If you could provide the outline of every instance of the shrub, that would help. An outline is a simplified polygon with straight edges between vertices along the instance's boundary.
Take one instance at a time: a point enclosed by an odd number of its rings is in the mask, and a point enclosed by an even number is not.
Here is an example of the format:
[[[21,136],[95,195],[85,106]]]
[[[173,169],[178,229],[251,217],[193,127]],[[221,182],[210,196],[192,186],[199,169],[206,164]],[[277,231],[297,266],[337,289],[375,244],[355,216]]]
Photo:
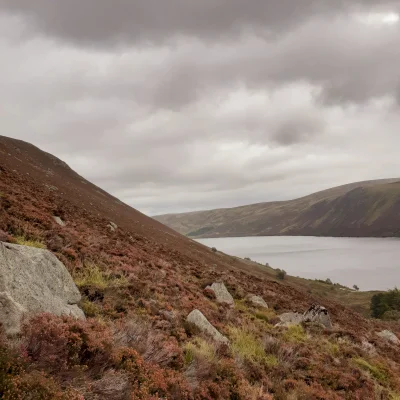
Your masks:
[[[106,324],[90,319],[86,321],[78,320],[73,317],[65,316],[59,317],[48,314],[40,314],[31,319],[28,323],[23,326],[22,332],[25,339],[24,346],[32,361],[39,367],[46,371],[56,371],[72,369],[76,367],[105,368],[111,357],[111,353],[113,342],[112,333]]]
[[[212,247],[212,251],[216,253],[218,251],[216,247]]]
[[[370,307],[372,316],[375,318],[382,318],[385,313],[391,311],[400,311],[400,291],[396,288],[383,293],[375,294],[372,298]]]
[[[353,289],[357,291],[359,291],[360,290],[358,286],[357,285],[353,285]]]
[[[333,283],[331,279],[329,278],[328,277],[325,281],[325,283],[329,285],[333,285]]]
[[[287,274],[285,270],[277,269],[276,271],[276,275],[278,279],[283,280],[285,279]]]

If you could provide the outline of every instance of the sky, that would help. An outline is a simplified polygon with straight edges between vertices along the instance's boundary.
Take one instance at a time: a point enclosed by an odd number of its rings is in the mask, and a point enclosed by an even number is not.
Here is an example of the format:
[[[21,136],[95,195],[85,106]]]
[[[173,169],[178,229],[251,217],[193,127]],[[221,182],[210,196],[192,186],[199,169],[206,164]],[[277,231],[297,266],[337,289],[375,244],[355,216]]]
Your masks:
[[[0,134],[30,142],[67,162],[75,171],[132,206],[149,215],[235,206],[266,201],[291,199],[334,186],[356,181],[400,176],[400,1],[344,0],[204,0],[200,1],[174,0],[165,1],[153,0],[0,0]]]

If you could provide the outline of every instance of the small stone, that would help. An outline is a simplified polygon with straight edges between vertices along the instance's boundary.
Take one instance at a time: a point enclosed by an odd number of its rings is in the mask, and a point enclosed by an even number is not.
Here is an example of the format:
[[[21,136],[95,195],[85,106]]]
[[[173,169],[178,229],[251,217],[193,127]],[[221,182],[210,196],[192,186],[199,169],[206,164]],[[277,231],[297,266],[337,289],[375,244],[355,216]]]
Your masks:
[[[255,306],[264,308],[268,308],[268,305],[262,297],[255,295],[250,295],[247,300]]]
[[[188,322],[193,324],[199,328],[201,332],[205,333],[212,337],[215,341],[228,344],[229,340],[218,331],[207,319],[198,309],[194,310],[188,315],[187,320]]]
[[[234,300],[232,296],[229,292],[224,284],[225,283],[213,283],[212,285],[207,287],[206,289],[208,289],[214,292],[216,299],[217,303],[222,303],[230,305],[234,305]]]
[[[388,330],[384,330],[384,331],[378,333],[377,335],[386,341],[395,344],[400,344],[400,341],[398,337],[392,332]]]
[[[108,224],[108,228],[113,232],[115,232],[118,228],[118,227],[115,223],[111,222]]]
[[[66,225],[64,221],[58,216],[53,216],[54,221],[59,225],[63,227]]]

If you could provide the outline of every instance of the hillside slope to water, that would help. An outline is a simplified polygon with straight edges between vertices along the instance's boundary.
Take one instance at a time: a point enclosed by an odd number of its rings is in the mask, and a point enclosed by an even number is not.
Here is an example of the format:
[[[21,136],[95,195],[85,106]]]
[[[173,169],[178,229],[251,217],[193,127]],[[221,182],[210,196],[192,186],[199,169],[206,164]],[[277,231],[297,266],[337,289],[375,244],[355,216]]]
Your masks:
[[[0,241],[47,248],[68,268],[82,296],[81,306],[88,320],[80,321],[68,316],[38,315],[26,321],[17,343],[0,334],[0,398],[7,400],[22,399],[96,400],[153,399],[189,400],[352,399],[397,399],[400,394],[400,346],[379,333],[386,329],[400,336],[400,324],[367,319],[332,300],[331,290],[316,282],[319,289],[308,287],[301,280],[289,277],[283,282],[276,281],[273,269],[216,252],[181,235],[133,209],[76,174],[65,163],[29,144],[0,136]],[[334,329],[326,330],[317,325],[275,327],[280,314],[289,311],[305,311],[314,303],[327,307]],[[227,346],[216,341],[185,320],[198,309],[229,342]],[[233,299],[231,306],[219,303],[208,286],[223,282]],[[250,295],[260,296],[270,306],[267,310],[248,301]],[[342,294],[334,289],[332,293],[342,299]],[[343,291],[343,295],[356,295],[349,291]]]
[[[400,179],[387,179],[354,183],[319,192],[296,200],[277,202],[263,203],[227,209],[220,209],[179,214],[164,215],[154,217],[159,221],[174,229],[180,233],[194,238],[209,237],[256,236],[287,235],[298,236],[377,237],[400,237]]]

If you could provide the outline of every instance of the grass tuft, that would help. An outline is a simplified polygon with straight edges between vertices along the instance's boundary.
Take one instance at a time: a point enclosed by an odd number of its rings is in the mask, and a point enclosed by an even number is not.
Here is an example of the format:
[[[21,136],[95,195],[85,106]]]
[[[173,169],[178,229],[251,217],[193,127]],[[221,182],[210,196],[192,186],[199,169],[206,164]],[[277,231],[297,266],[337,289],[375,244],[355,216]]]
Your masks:
[[[288,342],[295,343],[301,343],[305,341],[306,341],[307,337],[306,333],[301,325],[297,325],[293,326],[290,326],[282,337]]]
[[[234,353],[242,359],[246,359],[257,362],[261,362],[265,361],[266,357],[264,347],[259,339],[253,335],[253,334],[246,330],[239,328],[232,327],[229,332],[232,339],[232,349]]]
[[[112,287],[121,287],[127,285],[128,282],[126,278],[122,276],[120,277],[116,277],[112,276],[109,272],[105,272],[101,270],[98,266],[91,264],[87,264],[82,270],[74,274],[73,278],[75,282],[78,287],[89,286],[95,287],[99,289],[104,289]]]
[[[23,236],[16,236],[15,238],[16,244],[31,247],[42,249],[46,249],[46,245],[42,242],[38,240],[28,239],[27,237]]]
[[[387,382],[388,378],[387,372],[384,370],[382,366],[378,364],[374,365],[370,364],[369,362],[362,358],[354,358],[353,360],[354,362],[358,367],[372,375],[379,383],[384,384]]]
[[[214,344],[207,341],[201,338],[196,338],[190,342],[186,343],[184,347],[184,361],[186,366],[190,364],[197,359],[202,359],[207,361],[210,363],[215,363],[218,359],[217,353]]]

